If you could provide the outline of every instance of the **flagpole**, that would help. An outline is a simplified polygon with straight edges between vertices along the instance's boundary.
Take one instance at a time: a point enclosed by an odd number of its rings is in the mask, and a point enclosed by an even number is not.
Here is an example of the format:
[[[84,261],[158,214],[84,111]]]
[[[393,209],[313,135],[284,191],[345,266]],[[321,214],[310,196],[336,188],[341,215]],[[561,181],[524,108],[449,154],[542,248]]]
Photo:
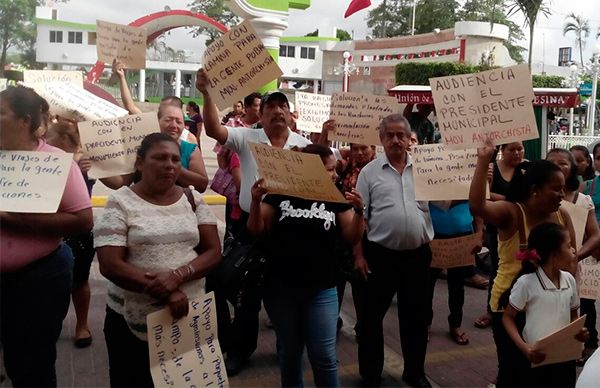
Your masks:
[[[416,0],[413,0],[412,17],[411,35],[414,35],[415,31],[415,23],[416,5]]]

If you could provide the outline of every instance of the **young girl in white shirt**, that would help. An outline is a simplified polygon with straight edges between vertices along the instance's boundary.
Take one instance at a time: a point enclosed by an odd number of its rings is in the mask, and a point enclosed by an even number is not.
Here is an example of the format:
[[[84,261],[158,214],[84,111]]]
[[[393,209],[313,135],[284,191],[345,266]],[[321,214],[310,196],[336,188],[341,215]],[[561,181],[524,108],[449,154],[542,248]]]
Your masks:
[[[575,280],[571,274],[560,269],[567,268],[575,257],[575,251],[572,247],[568,231],[560,225],[552,223],[543,223],[532,229],[529,235],[527,249],[519,252],[518,259],[522,261],[522,269],[510,293],[509,303],[503,315],[503,324],[508,334],[518,347],[533,364],[541,363],[547,356],[532,349],[532,345],[540,339],[562,328],[578,317],[579,300]],[[528,374],[523,376],[522,386],[559,387],[574,387],[576,379],[575,360],[531,368]],[[526,322],[522,333],[519,332],[515,323],[515,316],[523,310],[526,315]],[[585,328],[575,337],[580,341],[584,342],[588,334]]]

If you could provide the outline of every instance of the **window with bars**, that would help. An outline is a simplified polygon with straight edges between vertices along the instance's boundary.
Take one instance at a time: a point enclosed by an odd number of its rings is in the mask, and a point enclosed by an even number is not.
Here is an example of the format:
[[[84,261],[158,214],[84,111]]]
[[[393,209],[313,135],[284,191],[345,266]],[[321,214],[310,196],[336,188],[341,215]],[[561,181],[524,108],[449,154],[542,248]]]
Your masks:
[[[49,41],[52,43],[62,43],[63,39],[63,33],[64,32],[60,31],[51,30],[50,32]]]

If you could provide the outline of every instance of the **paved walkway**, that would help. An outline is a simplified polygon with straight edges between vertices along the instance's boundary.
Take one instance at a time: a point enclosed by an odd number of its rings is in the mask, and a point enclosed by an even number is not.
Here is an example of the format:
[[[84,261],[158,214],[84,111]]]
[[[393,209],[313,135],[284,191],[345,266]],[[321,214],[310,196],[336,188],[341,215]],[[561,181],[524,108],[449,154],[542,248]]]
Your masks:
[[[447,320],[447,281],[439,279],[434,299],[435,316],[432,327],[426,362],[426,373],[434,386],[453,387],[485,387],[494,380],[496,369],[495,349],[490,329],[475,329],[472,323],[484,310],[486,291],[466,287],[463,327],[470,337],[470,344],[466,346],[456,345],[448,335]],[[109,385],[107,355],[102,330],[104,317],[106,281],[98,271],[98,265],[95,260],[90,279],[92,294],[89,321],[94,340],[91,348],[77,349],[71,344],[76,320],[72,306],[64,323],[62,335],[58,343],[57,371],[59,387],[103,387]],[[275,352],[275,336],[273,331],[265,326],[266,316],[263,309],[261,313],[261,321],[258,348],[247,367],[237,376],[230,379],[231,386],[258,387],[279,386],[279,372]],[[338,339],[338,353],[340,378],[342,386],[360,386],[357,359],[357,347],[353,329],[355,316],[350,291],[348,286],[342,310],[344,326]],[[383,384],[387,386],[405,385],[401,380],[403,361],[400,346],[396,304],[392,303],[384,322],[386,352]],[[305,381],[307,386],[314,385],[309,365],[306,361]],[[218,218],[223,218],[223,207],[213,206]],[[5,381],[0,387],[9,384]]]

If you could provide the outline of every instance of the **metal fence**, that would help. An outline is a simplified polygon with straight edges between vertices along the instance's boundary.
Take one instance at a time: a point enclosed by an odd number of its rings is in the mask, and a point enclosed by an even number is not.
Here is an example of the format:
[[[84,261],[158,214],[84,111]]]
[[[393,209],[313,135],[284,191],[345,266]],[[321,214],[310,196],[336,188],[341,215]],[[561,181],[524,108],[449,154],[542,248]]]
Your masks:
[[[555,148],[560,148],[569,149],[575,145],[582,145],[588,147],[593,144],[600,141],[600,136],[591,136],[569,135],[548,135],[548,150]]]

